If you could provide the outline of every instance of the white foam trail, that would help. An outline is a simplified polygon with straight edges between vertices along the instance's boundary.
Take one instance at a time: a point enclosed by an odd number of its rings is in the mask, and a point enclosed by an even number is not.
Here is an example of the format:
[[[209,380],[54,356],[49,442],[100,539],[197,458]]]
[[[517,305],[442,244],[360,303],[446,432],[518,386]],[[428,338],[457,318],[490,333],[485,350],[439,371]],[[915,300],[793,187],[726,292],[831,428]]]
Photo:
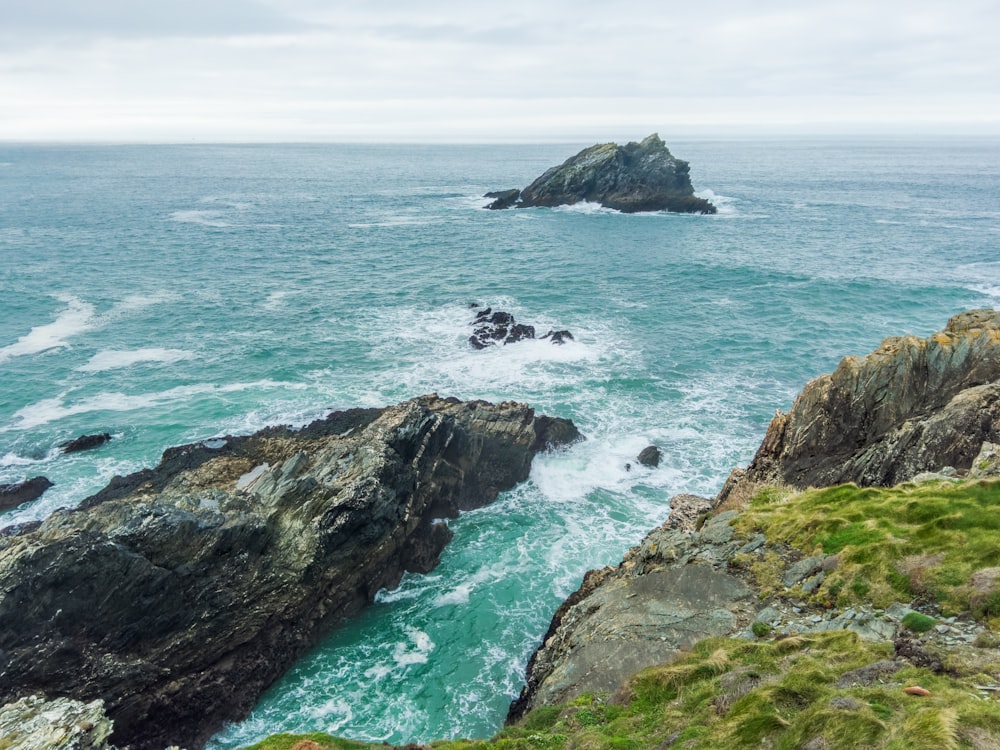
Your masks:
[[[563,212],[585,214],[616,214],[621,213],[614,209],[608,208],[596,202],[581,201],[574,204],[558,206],[553,208],[554,211]]]
[[[29,333],[21,337],[16,343],[0,348],[0,364],[15,357],[40,353],[54,349],[69,347],[69,338],[90,330],[96,326],[94,306],[75,297],[58,297],[69,306],[59,314],[53,322],[32,328]]]
[[[215,395],[255,389],[302,389],[303,385],[265,380],[251,383],[235,383],[222,386],[204,383],[176,387],[163,392],[131,395],[118,392],[104,392],[71,404],[65,403],[66,394],[40,401],[22,408],[12,416],[20,422],[12,426],[0,428],[0,431],[29,429],[76,415],[100,411],[123,412],[152,408],[202,395]]]
[[[717,194],[711,189],[706,188],[695,192],[695,196],[709,201],[717,208],[718,215],[729,216],[737,215],[738,211],[736,205],[737,199],[727,196]]]
[[[88,363],[76,368],[78,372],[93,373],[126,368],[145,363],[171,364],[180,361],[193,359],[195,355],[191,352],[177,349],[146,348],[137,350],[103,350],[94,355]]]
[[[1000,298],[1000,285],[976,285],[968,287],[970,290],[989,297]]]

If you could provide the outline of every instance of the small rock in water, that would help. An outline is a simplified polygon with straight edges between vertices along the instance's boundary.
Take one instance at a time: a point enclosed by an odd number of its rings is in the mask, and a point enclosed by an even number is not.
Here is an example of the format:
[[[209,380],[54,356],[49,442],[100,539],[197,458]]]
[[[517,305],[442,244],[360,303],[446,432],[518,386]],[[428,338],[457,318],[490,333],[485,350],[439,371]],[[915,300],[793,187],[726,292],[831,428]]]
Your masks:
[[[45,477],[40,476],[20,482],[0,485],[0,511],[7,510],[36,499],[42,495],[53,483]]]
[[[472,347],[479,350],[484,349],[497,343],[510,344],[524,340],[537,338],[534,326],[517,323],[512,314],[504,311],[494,311],[491,306],[476,312],[472,325],[476,326],[473,333],[469,338],[469,342]],[[561,344],[573,339],[572,333],[564,330],[556,332],[550,331],[541,338],[549,338],[554,343]]]
[[[641,464],[648,467],[656,467],[659,465],[662,453],[656,445],[650,445],[642,450],[637,457],[637,461]]]
[[[99,446],[111,440],[111,435],[106,432],[104,433],[86,435],[82,435],[72,440],[59,444],[58,447],[62,449],[64,453],[72,453],[91,449]]]

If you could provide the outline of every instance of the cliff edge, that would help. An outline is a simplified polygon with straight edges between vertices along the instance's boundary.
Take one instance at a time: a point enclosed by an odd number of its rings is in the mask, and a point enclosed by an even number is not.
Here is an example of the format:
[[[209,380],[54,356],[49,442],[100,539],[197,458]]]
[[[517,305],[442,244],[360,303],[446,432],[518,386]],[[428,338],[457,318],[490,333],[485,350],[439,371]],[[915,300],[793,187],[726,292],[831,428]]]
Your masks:
[[[564,704],[583,694],[609,694],[638,671],[680,658],[702,639],[716,635],[754,640],[764,634],[798,635],[845,629],[865,640],[893,644],[897,652],[941,663],[962,658],[925,656],[936,648],[969,648],[976,639],[990,640],[990,620],[1000,613],[1000,576],[990,553],[976,556],[970,548],[995,549],[997,523],[989,520],[1000,498],[996,447],[1000,433],[1000,313],[977,309],[953,317],[944,330],[927,338],[889,338],[867,358],[845,357],[834,373],[809,382],[787,415],[778,413],[749,468],[735,472],[716,499],[681,496],[672,500],[671,518],[627,554],[619,566],[588,572],[580,589],[560,607],[542,644],[529,663],[526,688],[512,705],[509,721],[516,721],[537,707]],[[927,637],[933,642],[912,647],[906,618],[918,609],[937,626]],[[917,478],[931,482],[881,490],[859,490],[858,485],[888,487]],[[807,487],[833,487],[800,493]]]

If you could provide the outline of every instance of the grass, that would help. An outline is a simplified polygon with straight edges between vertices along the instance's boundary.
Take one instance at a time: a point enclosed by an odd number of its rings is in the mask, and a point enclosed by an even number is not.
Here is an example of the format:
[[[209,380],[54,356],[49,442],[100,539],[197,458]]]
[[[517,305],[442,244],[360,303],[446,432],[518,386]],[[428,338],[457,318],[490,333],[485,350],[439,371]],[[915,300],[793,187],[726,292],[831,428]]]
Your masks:
[[[978,618],[1000,626],[1000,482],[994,480],[981,482],[908,484],[892,488],[863,488],[847,485],[792,494],[769,491],[757,495],[736,521],[737,530],[746,535],[762,531],[771,544],[784,543],[808,555],[818,554],[835,555],[837,565],[812,597],[815,601],[844,607],[861,600],[878,607],[922,597],[936,602],[946,615],[970,612]]]
[[[433,742],[433,750],[652,750],[666,746],[696,750],[767,747],[778,750],[811,747],[829,750],[994,747],[1000,739],[1000,703],[982,698],[968,681],[908,666],[887,680],[840,687],[843,674],[891,656],[891,645],[865,643],[852,633],[840,631],[768,641],[711,638],[697,644],[686,658],[667,666],[656,667],[637,674],[614,696],[583,696],[569,705],[535,709],[519,725],[507,728],[490,740]],[[255,746],[253,750],[292,750],[286,735],[282,735]],[[917,684],[931,691],[929,698],[905,695],[903,687]],[[316,740],[323,748],[354,748],[357,744],[325,744]]]

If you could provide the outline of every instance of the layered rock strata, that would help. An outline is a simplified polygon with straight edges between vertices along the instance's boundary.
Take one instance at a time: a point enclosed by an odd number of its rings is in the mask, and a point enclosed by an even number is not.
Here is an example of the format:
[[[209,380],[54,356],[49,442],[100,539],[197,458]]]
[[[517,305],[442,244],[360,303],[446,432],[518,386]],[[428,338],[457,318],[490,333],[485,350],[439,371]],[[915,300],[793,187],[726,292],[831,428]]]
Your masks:
[[[440,519],[492,502],[499,492],[526,478],[534,453],[578,438],[572,422],[537,415],[527,406],[511,403],[495,405],[427,396],[388,408],[339,412],[299,430],[272,427],[250,436],[208,441],[167,451],[159,467],[116,480],[76,511],[58,511],[42,522],[0,538],[0,705],[38,694],[88,701],[102,699],[115,727],[113,743],[142,750],[175,744],[197,749],[223,721],[240,718],[252,707],[260,693],[336,623],[367,604],[379,589],[397,586],[403,571],[429,572],[452,533]]]
[[[921,473],[952,467],[963,472],[971,467],[984,442],[1000,442],[1000,313],[993,310],[973,310],[954,316],[943,331],[926,338],[908,336],[888,338],[869,356],[844,358],[833,373],[813,379],[804,388],[787,414],[778,412],[770,424],[762,444],[745,472],[731,479],[721,498],[759,483],[786,484],[798,488],[854,482],[862,486],[890,486]]]
[[[560,165],[548,170],[522,190],[496,191],[485,195],[494,199],[486,208],[492,209],[539,207],[551,207],[587,201],[627,213],[650,211],[714,214],[718,209],[708,201],[695,196],[689,173],[689,163],[673,156],[658,134],[652,134],[639,143],[631,142],[623,146],[613,143],[598,144],[583,150]]]
[[[997,476],[1000,423],[1000,314],[992,310],[974,310],[953,317],[943,331],[924,339],[910,336],[888,339],[867,358],[845,357],[835,372],[808,383],[787,415],[778,413],[749,468],[734,473],[715,500],[680,495],[672,500],[669,520],[632,549],[618,566],[588,572],[581,586],[558,610],[541,645],[529,663],[526,686],[511,708],[509,720],[516,720],[536,706],[561,704],[585,692],[614,691],[623,680],[640,669],[669,661],[694,642],[710,635],[753,637],[753,623],[791,633],[847,628],[873,640],[892,640],[899,635],[900,622],[910,610],[901,606],[894,612],[859,610],[800,611],[763,602],[744,568],[733,562],[739,556],[754,560],[783,558],[782,582],[786,588],[799,587],[806,596],[822,584],[827,567],[837,562],[822,556],[801,558],[787,549],[770,549],[764,536],[738,540],[732,530],[735,511],[714,512],[722,502],[748,498],[756,489],[773,483],[801,488],[850,482],[887,486],[951,466],[949,473],[977,477]],[[983,629],[971,623],[960,635],[968,643]]]

